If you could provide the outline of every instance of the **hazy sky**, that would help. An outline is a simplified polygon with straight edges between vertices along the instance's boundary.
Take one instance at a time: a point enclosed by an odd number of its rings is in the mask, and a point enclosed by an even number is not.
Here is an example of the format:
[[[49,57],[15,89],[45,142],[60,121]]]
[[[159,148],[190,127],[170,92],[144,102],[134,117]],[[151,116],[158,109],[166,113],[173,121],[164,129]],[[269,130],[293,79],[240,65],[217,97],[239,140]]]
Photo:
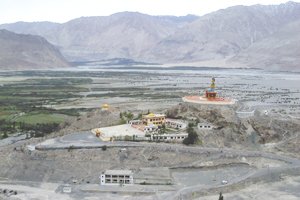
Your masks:
[[[0,24],[5,23],[9,23],[19,21],[42,21],[65,22],[71,19],[83,16],[104,16],[123,11],[137,11],[143,13],[154,15],[173,15],[180,16],[188,14],[202,15],[213,11],[235,5],[271,4],[278,4],[286,2],[288,0],[0,0]],[[296,0],[295,1],[300,2],[300,0]]]

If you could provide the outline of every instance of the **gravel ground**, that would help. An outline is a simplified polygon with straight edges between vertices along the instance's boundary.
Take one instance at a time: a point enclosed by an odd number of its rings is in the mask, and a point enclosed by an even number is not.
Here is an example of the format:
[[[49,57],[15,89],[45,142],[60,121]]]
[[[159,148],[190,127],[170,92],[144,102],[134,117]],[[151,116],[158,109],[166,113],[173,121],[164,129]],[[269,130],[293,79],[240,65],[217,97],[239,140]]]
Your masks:
[[[252,185],[246,188],[241,190],[223,194],[224,198],[224,199],[237,200],[246,200],[250,199],[263,200],[299,200],[300,198],[300,177],[285,177],[283,181],[272,183],[263,183]],[[214,200],[218,199],[218,195],[217,194],[215,195],[198,198],[198,200]]]

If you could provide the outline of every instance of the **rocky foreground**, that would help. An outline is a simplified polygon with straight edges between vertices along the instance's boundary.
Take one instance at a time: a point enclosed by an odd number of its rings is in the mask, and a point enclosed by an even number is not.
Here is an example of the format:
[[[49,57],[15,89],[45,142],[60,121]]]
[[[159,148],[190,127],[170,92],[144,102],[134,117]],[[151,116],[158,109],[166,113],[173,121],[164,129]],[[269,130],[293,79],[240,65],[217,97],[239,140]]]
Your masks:
[[[6,183],[10,184],[16,181],[25,181],[26,184],[31,183],[33,187],[38,187],[37,183],[45,184],[50,182],[55,183],[71,183],[76,180],[78,187],[86,187],[90,184],[98,184],[98,174],[108,169],[131,169],[136,173],[142,168],[158,169],[162,167],[173,169],[193,169],[197,168],[210,170],[230,166],[247,166],[254,170],[252,174],[245,174],[226,187],[222,187],[223,191],[230,192],[247,187],[255,182],[275,180],[280,181],[283,174],[293,177],[300,161],[291,157],[300,157],[294,148],[298,141],[300,122],[295,119],[289,119],[278,116],[256,111],[253,117],[239,119],[236,113],[237,106],[204,106],[182,103],[168,110],[166,114],[171,117],[180,118],[191,122],[210,123],[215,127],[210,130],[200,130],[195,127],[202,143],[195,146],[186,146],[182,144],[147,143],[134,143],[140,145],[130,146],[121,151],[119,146],[110,145],[106,148],[69,149],[43,150],[29,151],[27,145],[37,144],[51,138],[55,138],[82,131],[86,131],[94,127],[110,126],[119,122],[119,110],[105,111],[96,110],[88,113],[75,120],[67,127],[58,132],[44,138],[25,140],[11,145],[0,147],[0,179]],[[201,189],[199,185],[193,194],[191,188],[184,188],[180,191],[189,198],[195,194],[199,195],[216,194],[220,188]],[[177,198],[180,193],[176,192],[168,196],[172,199]],[[273,174],[270,177],[266,165]],[[236,192],[230,195],[238,196]]]

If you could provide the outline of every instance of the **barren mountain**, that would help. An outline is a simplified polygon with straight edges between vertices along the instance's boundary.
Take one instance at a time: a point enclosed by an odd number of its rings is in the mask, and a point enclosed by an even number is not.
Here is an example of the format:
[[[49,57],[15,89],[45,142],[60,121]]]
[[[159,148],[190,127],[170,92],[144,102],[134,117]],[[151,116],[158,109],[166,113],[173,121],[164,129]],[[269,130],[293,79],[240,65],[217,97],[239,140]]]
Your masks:
[[[247,67],[256,66],[261,68],[275,70],[273,69],[300,71],[300,34],[300,20],[295,22],[287,24],[287,25],[282,27],[280,30],[269,37],[262,40],[252,45],[248,48],[242,51],[235,57],[229,60],[229,62],[242,64]]]
[[[69,66],[68,62],[64,58],[57,49],[43,38],[39,36],[27,35],[22,34],[18,34],[4,30],[0,30],[0,69],[36,69],[61,67],[65,67]]]
[[[197,18],[196,16],[189,15],[184,17],[164,16],[153,16],[132,12],[123,12],[104,17],[81,17],[60,25],[54,24],[49,24],[49,22],[37,23],[24,23],[7,24],[0,26],[2,28],[19,33],[27,33],[40,35],[44,37],[53,44],[60,47],[63,54],[70,60],[94,60],[114,58],[129,58],[138,59],[146,50],[154,47],[154,45],[167,36],[175,32],[180,27],[181,27]]]
[[[300,3],[289,2],[284,4],[265,6],[261,5],[247,6],[236,6],[221,10],[199,17],[189,15],[184,17],[164,16],[152,16],[139,13],[126,12],[118,13],[105,17],[84,17],[72,20],[63,24],[59,24],[47,22],[29,23],[22,22],[11,24],[0,25],[0,27],[14,32],[40,35],[59,48],[64,56],[71,61],[104,60],[102,59],[121,58],[133,59],[139,61],[169,63],[201,63],[201,66],[217,66],[221,63],[226,66],[245,67],[259,67],[271,69],[290,69],[297,70],[298,56],[300,40],[297,31],[299,32],[300,10]]]
[[[300,4],[290,2],[285,4],[268,6],[257,5],[253,6],[236,6],[214,12],[201,17],[197,20],[189,24],[163,40],[153,49],[152,49],[150,54],[160,58],[163,62],[174,61],[182,62],[183,61],[197,61],[226,59],[238,54],[241,51],[277,32],[281,27],[296,20],[300,20]],[[289,38],[289,32],[284,37]]]

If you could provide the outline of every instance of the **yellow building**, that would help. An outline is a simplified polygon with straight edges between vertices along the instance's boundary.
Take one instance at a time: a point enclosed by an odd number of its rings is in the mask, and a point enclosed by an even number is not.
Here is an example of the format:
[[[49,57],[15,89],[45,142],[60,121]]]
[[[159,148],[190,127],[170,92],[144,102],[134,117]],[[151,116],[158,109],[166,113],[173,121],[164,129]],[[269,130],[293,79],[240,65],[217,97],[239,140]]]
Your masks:
[[[110,106],[107,104],[102,104],[101,109],[104,111],[109,110]]]
[[[151,113],[147,115],[143,115],[142,117],[142,120],[143,124],[148,125],[146,126],[151,125],[155,125],[159,126],[165,124],[166,116],[162,114],[157,114]]]

